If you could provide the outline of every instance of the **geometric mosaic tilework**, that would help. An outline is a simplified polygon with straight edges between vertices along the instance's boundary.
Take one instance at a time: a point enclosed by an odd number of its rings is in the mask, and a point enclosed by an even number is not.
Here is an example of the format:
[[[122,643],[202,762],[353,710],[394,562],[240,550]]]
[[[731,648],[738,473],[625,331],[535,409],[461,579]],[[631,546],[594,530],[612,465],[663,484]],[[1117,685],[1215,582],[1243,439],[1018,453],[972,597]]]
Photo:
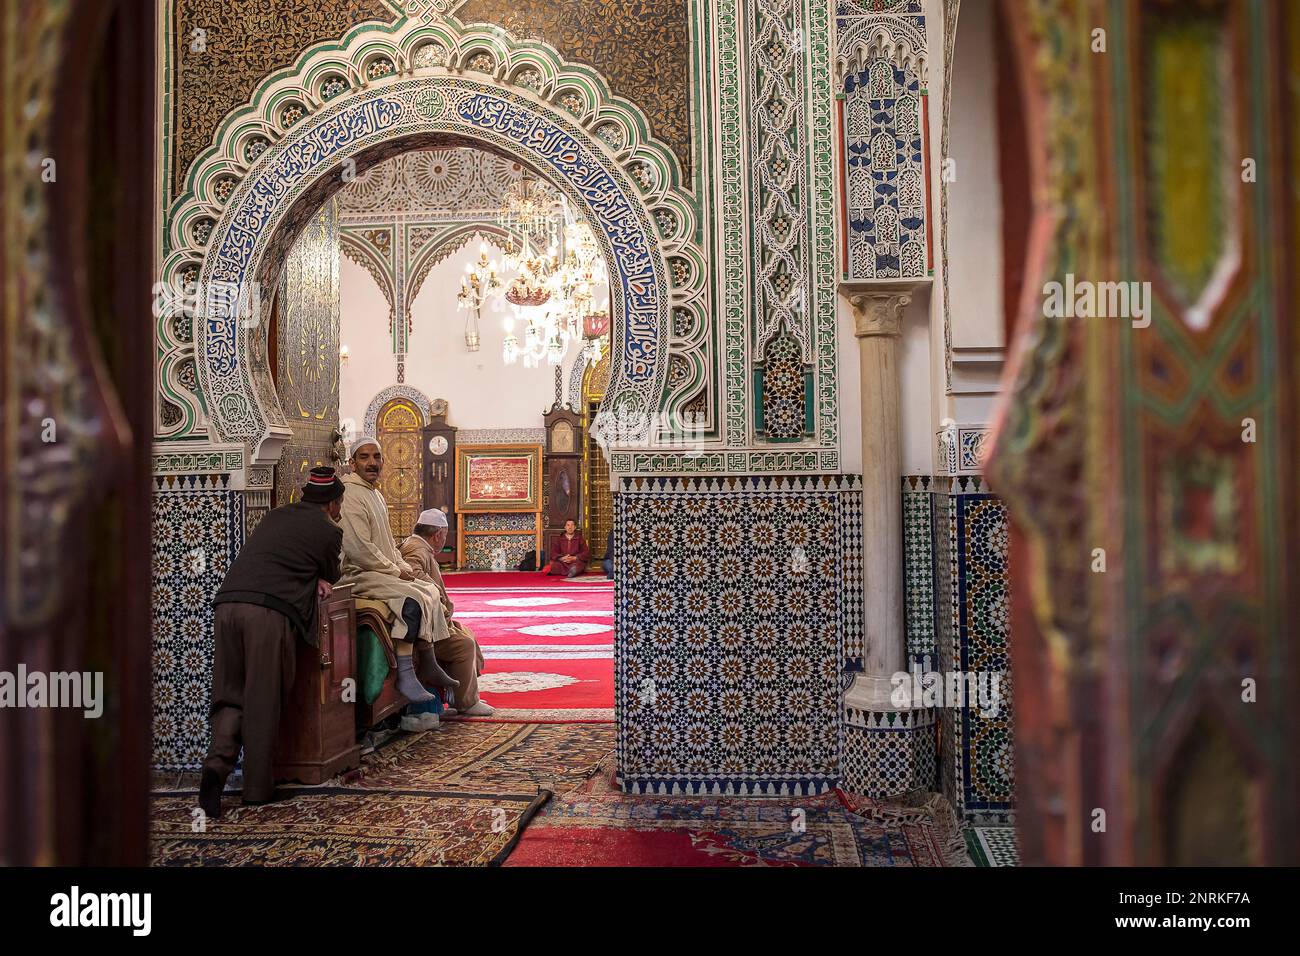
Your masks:
[[[798,341],[788,335],[778,335],[767,342],[762,379],[763,431],[769,440],[798,440],[803,437],[805,429],[805,379]]]
[[[839,512],[839,540],[841,555],[841,623],[843,671],[861,670],[865,641],[864,610],[862,496],[860,492],[853,494],[846,494],[841,497]]]
[[[842,511],[861,507],[861,481],[852,476],[748,477],[706,479],[623,478],[614,494],[616,551],[615,614],[615,707],[618,718],[617,766],[620,785],[636,793],[806,794],[822,792],[838,783],[839,689],[842,622],[862,595],[845,593]]]
[[[535,526],[535,519],[532,514],[506,513],[488,513],[484,514],[467,514],[463,517],[465,531],[524,531],[533,534]]]
[[[533,530],[517,535],[511,534],[469,535],[465,537],[464,552],[459,561],[463,570],[493,570],[499,549],[504,550],[506,566],[509,570],[515,570],[519,566],[525,555],[533,553],[536,539]],[[526,516],[531,520],[532,515]]]
[[[856,716],[869,718],[863,722],[845,723],[842,761],[842,787],[848,791],[880,799],[899,795],[918,789],[933,792],[938,787],[937,714],[933,709],[918,710]]]
[[[938,666],[937,642],[937,611],[935,603],[935,584],[934,497],[931,486],[933,479],[928,476],[904,476],[903,481],[903,521],[906,643],[908,663],[925,667],[927,660],[931,669]]]
[[[963,477],[936,480],[935,510],[939,636],[939,670],[999,674],[1001,703],[995,714],[986,714],[978,707],[946,708],[941,723],[941,784],[960,816],[972,823],[1009,823],[1014,821],[1014,775],[1012,729],[1013,688],[1009,657],[1009,596],[1007,512],[1004,503],[986,491],[979,477]]]
[[[213,651],[213,612],[211,603],[244,539],[244,492],[228,490],[229,475],[156,476],[152,506],[153,768],[160,770],[197,770],[206,752],[209,739],[208,715]]]
[[[1012,867],[1020,865],[1016,829],[1012,826],[976,826],[967,829],[965,833],[969,852],[976,865],[982,867]]]

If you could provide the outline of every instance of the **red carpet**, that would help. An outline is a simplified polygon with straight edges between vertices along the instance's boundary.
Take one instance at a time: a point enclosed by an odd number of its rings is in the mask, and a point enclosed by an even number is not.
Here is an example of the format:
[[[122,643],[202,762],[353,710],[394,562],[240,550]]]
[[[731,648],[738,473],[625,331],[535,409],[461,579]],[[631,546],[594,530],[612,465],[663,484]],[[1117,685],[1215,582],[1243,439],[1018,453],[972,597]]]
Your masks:
[[[493,572],[473,571],[468,572],[443,572],[443,578],[449,589],[480,588],[515,588],[560,587],[569,588],[580,585],[602,585],[612,588],[612,584],[601,572],[590,572],[570,580],[556,575],[546,575],[539,572]]]
[[[662,867],[970,866],[959,824],[944,798],[930,794],[892,804],[862,799],[853,802],[838,793],[783,798],[628,795],[618,791],[607,759],[604,769],[578,790],[553,796],[527,826],[504,866]]]
[[[455,608],[454,616],[472,630],[485,655],[485,670],[480,679],[480,697],[498,710],[490,720],[522,720],[548,722],[601,722],[613,720],[613,585],[599,575],[569,579],[522,572],[475,572],[443,575]]]

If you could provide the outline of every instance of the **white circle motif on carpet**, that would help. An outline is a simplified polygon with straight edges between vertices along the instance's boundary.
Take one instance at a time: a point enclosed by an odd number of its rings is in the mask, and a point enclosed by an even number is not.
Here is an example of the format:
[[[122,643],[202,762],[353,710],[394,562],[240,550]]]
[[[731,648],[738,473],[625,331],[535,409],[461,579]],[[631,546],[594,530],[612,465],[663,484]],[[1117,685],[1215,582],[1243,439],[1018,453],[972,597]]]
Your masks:
[[[492,599],[486,602],[488,605],[500,607],[535,607],[550,606],[573,603],[573,598],[547,597],[519,597],[513,598]]]
[[[492,693],[507,693],[546,690],[562,687],[580,681],[572,676],[550,673],[524,672],[503,672],[501,673],[486,673],[479,676],[478,683],[480,691]]]
[[[555,623],[525,626],[517,629],[518,633],[534,636],[573,636],[598,634],[612,632],[614,628],[610,625],[578,622]]]

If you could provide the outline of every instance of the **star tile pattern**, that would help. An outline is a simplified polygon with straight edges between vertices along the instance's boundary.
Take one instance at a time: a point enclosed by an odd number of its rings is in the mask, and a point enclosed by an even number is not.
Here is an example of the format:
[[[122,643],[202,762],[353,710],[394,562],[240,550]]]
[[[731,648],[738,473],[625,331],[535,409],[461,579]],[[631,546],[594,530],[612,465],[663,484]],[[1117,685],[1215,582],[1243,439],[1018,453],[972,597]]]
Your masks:
[[[860,643],[862,606],[860,585],[861,483],[855,477],[821,476],[814,478],[624,479],[616,494],[616,710],[620,713],[618,759],[620,783],[635,792],[817,793],[838,781],[838,733],[842,636]]]

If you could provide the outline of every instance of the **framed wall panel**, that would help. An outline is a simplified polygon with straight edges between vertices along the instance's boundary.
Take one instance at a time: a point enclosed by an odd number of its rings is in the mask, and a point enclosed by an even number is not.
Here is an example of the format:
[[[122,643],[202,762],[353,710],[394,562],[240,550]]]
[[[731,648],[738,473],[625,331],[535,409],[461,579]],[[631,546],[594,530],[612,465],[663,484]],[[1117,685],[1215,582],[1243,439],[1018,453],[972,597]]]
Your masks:
[[[541,463],[542,445],[521,444],[517,445],[459,445],[456,449],[456,510],[461,513],[511,512],[540,512],[542,503]]]

